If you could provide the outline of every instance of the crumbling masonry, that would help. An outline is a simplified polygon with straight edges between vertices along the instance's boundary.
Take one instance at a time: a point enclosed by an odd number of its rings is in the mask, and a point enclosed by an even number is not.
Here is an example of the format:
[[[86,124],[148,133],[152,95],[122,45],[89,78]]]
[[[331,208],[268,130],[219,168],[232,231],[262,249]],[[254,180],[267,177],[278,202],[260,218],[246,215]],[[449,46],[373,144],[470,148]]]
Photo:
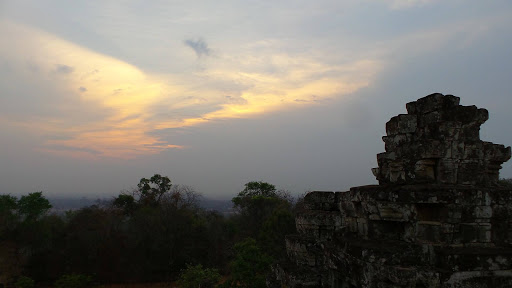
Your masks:
[[[371,169],[380,184],[353,188],[346,192],[311,192],[305,196],[304,209],[296,218],[297,234],[286,238],[288,260],[273,266],[273,273],[268,282],[269,287],[365,287],[371,288],[400,287],[414,288],[427,287],[451,288],[462,287],[512,287],[512,189],[498,186],[500,165],[511,157],[511,148],[482,141],[479,136],[480,125],[488,119],[488,110],[459,105],[459,98],[451,95],[433,94],[406,105],[408,114],[398,115],[386,123],[385,152],[377,155],[378,168]]]

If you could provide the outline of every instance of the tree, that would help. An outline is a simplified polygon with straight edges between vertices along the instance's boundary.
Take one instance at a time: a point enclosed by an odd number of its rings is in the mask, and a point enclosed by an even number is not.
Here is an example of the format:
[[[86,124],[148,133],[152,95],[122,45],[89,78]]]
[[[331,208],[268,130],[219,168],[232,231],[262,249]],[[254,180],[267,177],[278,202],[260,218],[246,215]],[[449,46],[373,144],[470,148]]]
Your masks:
[[[242,236],[257,239],[261,246],[267,250],[272,256],[277,258],[284,255],[285,242],[284,237],[288,234],[292,234],[295,230],[295,224],[292,201],[288,192],[276,189],[274,185],[261,181],[259,182],[249,182],[245,185],[245,189],[232,199],[235,207],[238,211],[236,218]]]
[[[499,185],[506,188],[512,188],[512,178],[503,178],[498,181],[498,183]]]
[[[35,284],[34,280],[29,277],[25,276],[20,276],[16,282],[15,285],[16,288],[32,288],[36,285]]]
[[[0,195],[0,240],[1,240],[8,236],[10,232],[14,230],[18,222],[17,207],[18,209],[17,198],[10,195]]]
[[[255,240],[251,238],[248,238],[238,243],[234,246],[235,254],[235,259],[230,263],[231,273],[231,278],[225,283],[224,287],[258,288],[266,287],[266,276],[269,272],[270,265],[272,262],[272,258],[263,252],[258,246]]]
[[[219,281],[222,278],[217,269],[205,268],[200,264],[194,266],[187,264],[187,268],[183,270],[180,276],[178,283],[180,287],[185,288],[213,288]]]
[[[137,206],[137,204],[133,195],[123,194],[121,194],[113,200],[112,205],[113,207],[122,209],[124,213],[124,214],[129,215],[133,214]]]
[[[47,212],[52,206],[46,198],[42,196],[42,192],[34,192],[22,197],[18,200],[17,206],[19,214],[23,216],[25,221],[32,221],[36,220]]]
[[[84,288],[93,286],[92,283],[92,277],[86,275],[80,274],[68,274],[61,276],[55,283],[55,287],[58,288]]]
[[[172,186],[171,181],[168,177],[163,176],[156,174],[149,179],[142,178],[138,184],[138,188],[140,193],[140,197],[139,201],[147,205],[153,206],[157,206],[160,202],[161,198],[163,197],[165,193],[169,192]]]
[[[125,214],[132,215],[139,207],[156,207],[160,205],[162,201],[169,201],[169,198],[176,194],[170,189],[173,187],[169,178],[155,173],[151,178],[141,178],[137,186],[137,190],[133,191],[132,194],[123,193],[116,197],[112,202],[112,207],[122,209]],[[179,194],[174,198],[180,199]]]
[[[122,217],[123,242],[126,250],[120,257],[127,273],[125,280],[142,281],[163,281],[175,279],[188,262],[206,264],[209,254],[211,244],[206,236],[206,223],[199,207],[198,202],[200,195],[188,186],[172,185],[169,178],[156,174],[150,178],[142,178],[133,194],[122,193],[112,201],[112,210],[118,213],[120,209],[126,217]]]
[[[244,190],[239,193],[239,196],[243,197],[248,196],[252,197],[257,196],[272,197],[276,196],[276,190],[275,186],[266,182],[258,181],[260,182],[253,181],[245,184],[245,186]]]

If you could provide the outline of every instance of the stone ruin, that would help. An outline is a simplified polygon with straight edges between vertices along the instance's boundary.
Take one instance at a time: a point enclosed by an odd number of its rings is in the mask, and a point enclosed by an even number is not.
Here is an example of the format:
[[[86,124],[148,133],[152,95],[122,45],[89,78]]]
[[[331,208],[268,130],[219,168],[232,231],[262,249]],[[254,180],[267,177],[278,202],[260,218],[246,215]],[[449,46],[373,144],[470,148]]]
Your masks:
[[[386,134],[383,138],[386,152],[376,155],[379,167],[372,169],[380,184],[391,183],[405,183],[409,184],[424,183],[475,185],[482,186],[495,185],[498,181],[501,164],[510,158],[510,148],[488,142],[481,141],[479,134],[481,124],[488,120],[488,111],[484,109],[479,109],[475,106],[463,106],[459,105],[460,98],[452,95],[433,94],[406,105],[408,113],[396,116],[386,123]]]
[[[511,148],[479,140],[480,127],[488,118],[488,110],[459,105],[459,98],[451,95],[433,94],[406,105],[408,113],[394,117],[386,124],[385,152],[377,155],[378,168],[371,169],[380,184],[352,188],[346,192],[311,192],[305,196],[303,209],[296,217],[297,234],[286,237],[287,259],[273,266],[272,273],[267,282],[269,287],[358,287],[377,288],[400,287],[406,288],[512,287],[512,188],[498,186],[500,165],[511,157]]]

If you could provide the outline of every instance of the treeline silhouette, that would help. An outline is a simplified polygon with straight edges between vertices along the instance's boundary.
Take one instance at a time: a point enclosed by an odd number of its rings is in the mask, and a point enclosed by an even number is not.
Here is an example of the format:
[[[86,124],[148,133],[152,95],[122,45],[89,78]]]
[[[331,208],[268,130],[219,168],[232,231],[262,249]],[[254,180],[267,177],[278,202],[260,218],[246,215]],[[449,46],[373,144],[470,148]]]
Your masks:
[[[94,205],[60,215],[47,213],[52,206],[41,192],[30,193],[18,199],[10,195],[0,195],[0,271],[0,284],[22,287],[60,283],[82,277],[77,285],[88,286],[101,283],[128,283],[169,282],[178,280],[182,287],[211,287],[216,285],[220,275],[228,275],[223,287],[262,287],[271,262],[284,256],[285,250],[284,236],[295,231],[294,214],[297,205],[288,192],[277,190],[275,186],[264,182],[250,182],[232,199],[236,212],[230,218],[214,211],[208,211],[199,207],[200,195],[187,186],[172,185],[169,178],[156,174],[148,179],[142,178],[134,191],[121,193],[108,204]]]

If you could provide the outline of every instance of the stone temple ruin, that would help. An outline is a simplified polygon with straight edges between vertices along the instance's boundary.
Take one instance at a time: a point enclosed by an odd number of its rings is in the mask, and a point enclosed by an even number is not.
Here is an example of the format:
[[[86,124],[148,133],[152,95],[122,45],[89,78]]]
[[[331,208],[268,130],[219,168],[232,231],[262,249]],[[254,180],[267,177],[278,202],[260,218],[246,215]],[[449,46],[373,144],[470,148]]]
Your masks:
[[[296,218],[297,235],[288,236],[286,240],[288,259],[274,266],[272,275],[268,280],[269,287],[371,287],[379,288],[396,287],[419,288],[430,287],[449,288],[512,287],[512,189],[498,186],[500,165],[511,157],[511,147],[480,141],[479,128],[488,118],[488,110],[459,105],[459,98],[451,95],[433,94],[406,105],[408,113],[394,117],[386,124],[385,152],[377,155],[378,168],[371,169],[380,184],[352,188],[346,192],[311,192],[304,198],[304,208]]]

